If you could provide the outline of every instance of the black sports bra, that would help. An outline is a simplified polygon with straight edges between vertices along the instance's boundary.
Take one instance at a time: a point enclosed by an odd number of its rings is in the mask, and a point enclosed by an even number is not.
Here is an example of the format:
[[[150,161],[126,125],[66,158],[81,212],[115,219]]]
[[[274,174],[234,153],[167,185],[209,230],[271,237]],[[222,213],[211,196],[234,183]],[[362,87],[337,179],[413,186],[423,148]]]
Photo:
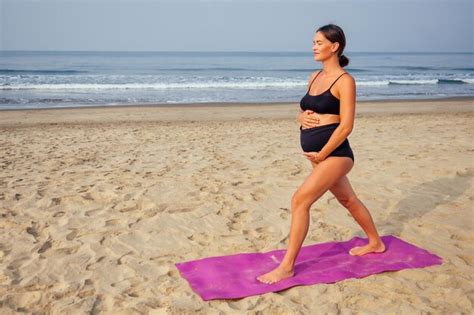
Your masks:
[[[318,95],[310,95],[309,92],[312,84],[321,71],[315,76],[309,87],[307,92],[300,102],[300,106],[302,110],[311,110],[320,114],[335,114],[339,115],[340,111],[340,100],[335,97],[330,91],[331,87],[335,84],[334,83],[343,75],[347,73],[345,72],[338,77],[331,85],[326,91]]]

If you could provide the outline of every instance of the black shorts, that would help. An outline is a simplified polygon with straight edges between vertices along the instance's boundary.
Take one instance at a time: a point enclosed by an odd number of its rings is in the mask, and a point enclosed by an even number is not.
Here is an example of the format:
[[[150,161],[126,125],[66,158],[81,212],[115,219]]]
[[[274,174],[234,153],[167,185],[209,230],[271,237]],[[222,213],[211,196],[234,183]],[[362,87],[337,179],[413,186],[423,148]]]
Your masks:
[[[325,145],[328,141],[334,131],[340,123],[333,123],[331,124],[304,129],[300,125],[300,138],[301,146],[304,152],[319,152]],[[329,154],[329,156],[342,156],[351,158],[354,162],[354,156],[347,137],[338,147]]]

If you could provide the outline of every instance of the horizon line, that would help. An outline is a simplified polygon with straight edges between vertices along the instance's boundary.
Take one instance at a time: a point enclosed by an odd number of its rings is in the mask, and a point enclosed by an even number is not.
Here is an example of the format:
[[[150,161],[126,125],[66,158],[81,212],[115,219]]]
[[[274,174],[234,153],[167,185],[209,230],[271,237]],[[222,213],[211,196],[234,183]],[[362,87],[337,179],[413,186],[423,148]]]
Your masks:
[[[32,50],[0,49],[0,53],[5,52],[99,52],[103,53],[107,52],[116,53],[297,53],[312,54],[312,51],[195,51],[191,50],[187,51],[165,50],[160,51],[146,50],[141,51],[137,50],[136,51],[132,50],[125,51],[121,50]],[[347,51],[346,54],[357,53],[384,53],[388,54],[395,53],[401,54],[406,53],[451,53],[474,54],[474,51]]]

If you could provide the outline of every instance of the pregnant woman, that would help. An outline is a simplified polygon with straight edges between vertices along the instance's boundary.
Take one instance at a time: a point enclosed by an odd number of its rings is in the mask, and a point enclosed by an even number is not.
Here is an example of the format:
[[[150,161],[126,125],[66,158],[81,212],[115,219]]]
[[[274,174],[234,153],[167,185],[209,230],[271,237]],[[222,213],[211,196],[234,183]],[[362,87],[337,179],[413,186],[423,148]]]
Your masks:
[[[368,236],[368,245],[350,249],[349,254],[358,256],[370,253],[380,253],[385,251],[385,247],[377,231],[369,211],[357,197],[350,184],[346,175],[352,169],[354,162],[354,156],[347,137],[353,129],[355,114],[355,82],[351,75],[343,70],[350,60],[342,54],[346,44],[344,32],[338,25],[330,24],[317,29],[313,41],[314,59],[323,63],[322,70],[314,73],[310,76],[308,91],[300,103],[301,111],[298,119],[300,123],[300,139],[303,153],[312,164],[312,171],[294,194],[291,201],[292,217],[288,248],[283,259],[277,268],[256,278],[261,282],[269,284],[294,276],[294,264],[307,233],[309,225],[309,211],[312,204],[316,201],[329,189],[337,199],[351,214]]]

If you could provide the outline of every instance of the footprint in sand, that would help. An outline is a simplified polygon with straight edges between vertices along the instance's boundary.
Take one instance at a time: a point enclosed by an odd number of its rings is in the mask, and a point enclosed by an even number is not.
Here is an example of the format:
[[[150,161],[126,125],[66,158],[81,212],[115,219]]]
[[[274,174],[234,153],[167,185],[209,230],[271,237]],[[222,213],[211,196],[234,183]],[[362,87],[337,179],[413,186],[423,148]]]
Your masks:
[[[118,219],[110,219],[106,221],[105,220],[105,224],[106,228],[108,226],[114,226],[119,225],[122,221]]]
[[[43,225],[39,224],[38,222],[32,221],[31,226],[26,228],[26,232],[31,235],[35,238],[35,243],[39,242],[38,241],[38,237],[42,234],[43,230],[49,226],[47,223]]]
[[[61,198],[57,197],[51,199],[51,203],[50,206],[55,206],[60,204],[61,202]]]
[[[287,220],[289,218],[290,214],[290,210],[287,208],[278,208],[283,211],[280,213],[280,217],[285,220]]]
[[[40,248],[37,252],[40,253],[40,254],[45,252],[52,247],[52,243],[51,240],[49,240],[45,242]]]
[[[244,201],[245,199],[245,197],[240,194],[241,193],[235,192],[233,193],[232,194],[232,198],[233,196],[236,200],[240,201]]]
[[[176,209],[172,209],[167,211],[169,213],[184,213],[193,211],[193,209],[191,208],[180,208]]]
[[[261,188],[258,188],[253,191],[255,192],[250,193],[250,194],[255,201],[259,201],[263,200],[266,195],[267,195],[267,191],[265,189]]]
[[[100,212],[104,209],[102,208],[97,208],[95,209],[89,210],[85,212],[85,216],[93,216],[98,212]]]
[[[39,235],[36,224],[34,222],[33,225],[31,227],[27,227],[26,230],[27,233],[31,235],[36,239]]]
[[[227,224],[230,230],[240,230],[242,227],[243,223],[247,221],[246,219],[248,216],[248,210],[241,210],[243,211],[239,211],[233,214],[232,218],[230,220],[232,221]]]
[[[75,240],[74,239],[77,235],[78,234],[78,230],[76,229],[75,229],[70,233],[66,236],[66,239],[69,241]]]
[[[136,221],[128,224],[128,227],[131,228],[136,224],[140,222],[142,219],[143,218],[138,218]]]
[[[120,202],[111,207],[113,208],[111,209],[117,210],[123,213],[126,212],[132,211],[139,210],[139,208],[136,202],[137,201],[129,200],[127,201]]]
[[[92,194],[88,193],[87,194],[80,196],[85,200],[96,200],[90,195]]]
[[[61,217],[65,215],[65,212],[64,211],[60,211],[55,213],[54,212],[53,217]]]
[[[290,174],[291,176],[295,176],[301,174],[303,170],[299,165],[298,167],[297,165],[296,170],[292,171]]]
[[[451,239],[459,241],[471,241],[471,238],[470,237],[466,235],[463,235],[455,233],[450,235],[450,239]]]
[[[188,237],[187,238],[198,243],[199,245],[204,246],[208,245],[210,242],[211,237],[205,233],[197,233],[199,234],[194,234]]]

